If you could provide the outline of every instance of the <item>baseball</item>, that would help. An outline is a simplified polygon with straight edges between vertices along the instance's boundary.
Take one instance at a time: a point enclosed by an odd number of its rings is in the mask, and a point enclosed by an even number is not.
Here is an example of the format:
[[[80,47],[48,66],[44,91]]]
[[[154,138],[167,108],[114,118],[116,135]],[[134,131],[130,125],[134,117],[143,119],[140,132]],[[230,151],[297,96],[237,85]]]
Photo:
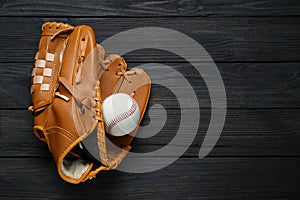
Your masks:
[[[109,96],[103,101],[103,105],[102,106],[104,121],[106,132],[114,136],[122,136],[131,133],[137,126],[140,119],[140,111],[139,107],[137,103],[132,97],[127,94],[123,93],[117,93]]]

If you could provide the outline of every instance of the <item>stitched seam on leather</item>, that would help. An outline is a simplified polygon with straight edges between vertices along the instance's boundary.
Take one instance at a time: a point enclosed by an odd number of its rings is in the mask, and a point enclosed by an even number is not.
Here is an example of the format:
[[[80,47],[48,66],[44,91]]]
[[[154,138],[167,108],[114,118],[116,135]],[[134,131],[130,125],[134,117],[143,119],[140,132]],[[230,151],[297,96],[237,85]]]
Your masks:
[[[71,145],[76,141],[76,138],[67,131],[63,129],[62,129],[59,127],[52,127],[47,130],[47,132],[50,132],[50,135],[58,134],[62,134],[65,138],[69,140],[67,145],[63,148],[64,149],[60,151],[58,156],[57,158],[58,160],[56,161],[59,161],[60,158],[69,147]],[[50,140],[48,146],[51,148],[52,148],[51,144]],[[58,132],[54,130],[60,130],[60,132]],[[55,132],[52,132],[55,134],[51,134],[52,130],[53,131]],[[50,150],[52,153],[51,149],[50,149]]]
[[[55,92],[55,91],[59,86],[59,82],[58,78],[62,67],[62,63],[60,63],[60,54],[63,50],[65,47],[66,49],[65,45],[65,41],[66,41],[68,37],[66,39],[62,39],[61,42],[58,47],[59,51],[54,53],[58,53],[59,54],[55,54],[54,60],[52,64],[53,64],[53,69],[57,69],[57,74],[52,76],[51,77],[51,83],[52,83],[54,78],[56,78],[56,82],[52,85],[53,92]],[[58,67],[57,65],[58,63]]]
[[[72,135],[72,134],[65,130],[59,127],[52,127],[47,130],[50,132],[54,132],[56,131],[61,133],[70,140],[72,141],[77,139],[76,138],[76,137]]]
[[[46,127],[47,122],[48,124],[49,113],[52,107],[52,102],[46,109],[45,111],[47,112],[46,115],[46,116],[43,126]]]
[[[111,132],[112,128],[118,123],[123,120],[129,117],[136,111],[137,107],[136,103],[135,103],[131,97],[130,97],[132,104],[131,108],[127,111],[123,113],[122,113],[111,120],[108,126],[108,132]]]

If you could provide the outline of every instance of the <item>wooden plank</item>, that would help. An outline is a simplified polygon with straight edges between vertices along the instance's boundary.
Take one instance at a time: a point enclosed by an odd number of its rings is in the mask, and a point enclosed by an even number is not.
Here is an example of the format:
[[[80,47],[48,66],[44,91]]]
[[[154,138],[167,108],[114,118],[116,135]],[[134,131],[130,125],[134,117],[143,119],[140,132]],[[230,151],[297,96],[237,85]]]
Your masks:
[[[180,159],[171,165],[158,171],[141,174],[126,173],[118,171],[107,171],[99,173],[97,178],[79,185],[72,185],[65,182],[59,177],[56,171],[54,163],[51,159],[33,158],[24,159],[0,158],[0,177],[2,181],[0,183],[0,198],[7,199],[13,199],[17,198],[28,199],[83,199],[96,199],[105,197],[107,199],[197,199],[299,199],[299,192],[300,188],[299,184],[300,174],[299,172],[300,162],[299,158],[222,158],[216,159],[212,158],[198,159]]]
[[[48,16],[95,16],[99,17],[114,16],[129,16],[133,17],[146,16],[150,17],[155,16],[208,16],[300,16],[300,5],[298,1],[274,0],[258,1],[260,0],[238,0],[204,0],[200,1],[194,0],[187,1],[177,0],[158,0],[145,2],[140,0],[113,1],[105,0],[100,2],[95,0],[87,2],[84,1],[74,0],[71,5],[63,1],[56,0],[52,1],[38,0],[19,0],[15,1],[5,1],[1,2],[0,16],[37,16],[41,17]]]
[[[300,156],[299,140],[300,138],[300,124],[299,126],[300,114],[299,109],[246,109],[242,110],[228,110],[224,128],[217,144],[209,155],[209,157],[244,156]],[[0,150],[0,157],[51,157],[45,144],[37,140],[32,132],[32,116],[28,111],[22,110],[0,110],[0,126],[1,130],[0,139],[1,143]],[[152,137],[143,139],[139,138],[134,139],[133,151],[138,152],[151,152],[161,148],[166,145],[174,138],[177,133],[179,125],[183,128],[185,137],[191,137],[193,133],[190,126],[186,124],[180,125],[180,110],[167,109],[167,120],[157,112],[153,114],[152,119],[155,119],[166,122],[161,129],[153,126],[147,130],[155,131],[157,128],[157,133]],[[173,145],[180,148],[189,146],[189,150],[183,155],[190,157],[198,157],[199,150],[205,137],[210,120],[210,110],[202,109],[198,133],[191,145],[186,140],[182,140],[180,144]],[[149,124],[151,119],[147,112],[142,126]],[[168,156],[174,156],[172,151]],[[190,114],[191,122],[194,117]],[[184,112],[191,112],[191,109]],[[214,134],[209,137],[216,137]],[[182,136],[177,137],[182,138]]]
[[[274,0],[255,1],[245,0],[172,0],[145,2],[139,0],[127,1],[81,1],[75,0],[70,4],[56,0],[50,2],[43,0],[23,1],[0,1],[0,22],[6,26],[0,30],[0,142],[0,199],[97,199],[101,198],[114,199],[299,199],[300,159],[299,139],[300,135],[300,106],[299,76],[300,30],[300,3],[296,1]],[[55,165],[46,145],[36,139],[31,130],[33,122],[31,114],[25,110],[30,104],[29,83],[32,62],[39,39],[41,24],[46,21],[62,21],[76,25],[85,24],[94,27],[98,42],[120,32],[131,28],[151,26],[168,28],[179,31],[191,37],[204,47],[217,63],[225,84],[228,103],[227,118],[221,137],[211,153],[204,159],[198,159],[198,153],[210,122],[211,113],[209,94],[204,82],[195,69],[178,56],[164,51],[149,49],[135,51],[124,55],[130,66],[155,62],[169,65],[188,80],[197,96],[201,115],[197,136],[182,157],[170,166],[155,172],[143,174],[133,174],[116,171],[100,173],[97,178],[84,184],[74,186],[66,183],[57,174]],[[154,84],[149,106],[159,103],[165,107],[167,112],[167,120],[163,129],[153,137],[144,139],[134,139],[133,152],[150,152],[161,148],[170,142],[177,132],[180,122],[180,109],[179,104],[173,93],[165,87]],[[176,87],[185,98],[185,113],[189,114],[189,121],[193,121],[192,93],[186,87]],[[160,121],[165,121],[160,108],[155,108],[152,117]],[[186,44],[170,37],[168,41],[173,42],[176,48],[183,48]],[[191,51],[189,58],[197,62],[202,61],[202,57]],[[185,138],[192,134],[190,124],[184,124]],[[168,83],[172,84],[179,79],[178,75],[170,73],[171,77]],[[143,125],[153,122],[147,111]],[[171,152],[167,155],[162,155],[160,159],[173,158],[175,153]],[[182,148],[190,144],[182,143],[173,146]],[[216,77],[208,76],[209,81],[216,81]],[[158,74],[157,79],[163,79],[164,75]],[[156,45],[163,41],[158,38]],[[121,46],[120,48],[135,47],[133,46]],[[144,168],[147,160],[145,156]]]
[[[0,29],[0,62],[4,63],[11,62],[31,62],[35,53],[40,35],[40,29],[42,24],[47,21],[63,21],[74,25],[85,24],[89,25],[93,27],[98,41],[102,41],[107,38],[123,31],[139,27],[160,27],[167,28],[182,32],[195,40],[204,47],[216,62],[284,62],[299,61],[300,43],[300,18],[296,17],[271,17],[255,18],[251,17],[239,18],[191,18],[187,19],[183,17],[174,19],[172,18],[126,18],[125,22],[123,18],[17,18],[11,18],[1,17],[0,23],[6,24],[5,29]],[[126,61],[131,62],[184,62],[183,58],[169,52],[152,49],[144,49],[131,52],[125,55]],[[174,44],[174,48],[182,49],[184,47],[191,48],[184,42],[180,42],[176,39],[170,37],[169,42]],[[205,56],[192,51],[186,56],[193,61],[202,61]],[[114,45],[117,52],[117,45],[121,49],[126,49],[134,47],[134,43],[130,46],[125,46],[119,45],[121,41],[116,41]],[[160,45],[163,41],[159,38],[151,44]],[[132,35],[132,40],[137,36]],[[147,43],[147,37],[144,42]]]
[[[298,77],[300,70],[300,63],[217,63],[217,66],[222,76],[226,90],[227,100],[227,106],[230,108],[300,108],[300,80]],[[167,79],[165,74],[156,71],[164,71],[167,67],[153,64],[153,68],[144,69],[149,73],[153,83],[150,100],[150,103],[159,103],[168,108],[179,108],[178,99],[172,90],[175,90],[183,96],[182,100],[186,104],[181,107],[193,107],[191,103],[193,100],[192,94],[194,91],[198,99],[200,108],[210,108],[211,104],[208,89],[203,79],[193,66],[188,63],[162,63],[170,67],[177,72],[169,73]],[[32,63],[0,63],[0,77],[2,81],[0,87],[0,99],[1,101],[0,108],[26,108],[31,105],[30,92],[30,76],[32,68]],[[213,75],[204,77],[211,82],[218,81],[216,76]],[[128,63],[130,69],[145,63]],[[184,85],[183,79],[189,81],[190,86]],[[202,63],[202,67],[209,67],[208,64]],[[217,91],[219,88],[213,88],[212,91]]]

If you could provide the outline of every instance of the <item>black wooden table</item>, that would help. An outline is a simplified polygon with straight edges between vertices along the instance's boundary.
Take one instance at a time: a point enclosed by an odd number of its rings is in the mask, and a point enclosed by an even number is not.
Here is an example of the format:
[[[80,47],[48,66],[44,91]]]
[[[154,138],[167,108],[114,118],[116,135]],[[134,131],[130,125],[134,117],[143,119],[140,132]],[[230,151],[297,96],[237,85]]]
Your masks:
[[[281,0],[235,0],[172,0],[144,2],[137,0],[129,1],[83,1],[75,0],[69,3],[62,1],[27,0],[7,1],[1,0],[0,5],[0,67],[0,131],[0,199],[37,199],[50,198],[73,199],[194,199],[300,199],[300,60],[300,2]],[[45,144],[37,140],[32,133],[32,117],[26,108],[31,104],[29,91],[31,70],[40,34],[41,25],[47,21],[61,21],[75,25],[86,24],[92,26],[99,42],[122,31],[134,28],[151,26],[168,28],[184,33],[202,45],[213,58],[222,76],[225,85],[227,97],[227,114],[224,128],[218,143],[205,159],[198,159],[198,153],[209,125],[211,113],[211,105],[207,88],[201,77],[190,64],[175,54],[153,49],[134,51],[124,55],[130,67],[148,63],[161,63],[173,67],[190,81],[198,98],[201,114],[198,133],[190,147],[180,158],[170,165],[157,171],[139,174],[111,171],[99,174],[97,178],[79,185],[72,185],[65,182],[58,176],[54,162]],[[170,142],[175,135],[180,113],[177,108],[176,99],[168,89],[154,84],[149,105],[162,104],[168,112],[168,118],[164,128],[155,136],[145,139],[137,139],[134,143],[136,150],[147,152],[159,149]],[[144,124],[149,122],[148,112]],[[176,44],[180,49],[183,44]]]

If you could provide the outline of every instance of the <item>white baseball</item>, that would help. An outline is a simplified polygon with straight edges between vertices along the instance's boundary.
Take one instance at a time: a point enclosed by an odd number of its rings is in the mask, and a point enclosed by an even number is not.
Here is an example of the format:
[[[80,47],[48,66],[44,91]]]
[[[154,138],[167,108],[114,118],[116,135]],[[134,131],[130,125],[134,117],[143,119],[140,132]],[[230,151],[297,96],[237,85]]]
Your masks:
[[[115,93],[117,94],[113,94],[106,98],[103,102],[102,108],[106,132],[114,136],[122,136],[131,133],[137,126],[140,119],[140,111],[139,107],[137,103],[130,95],[123,93]]]

